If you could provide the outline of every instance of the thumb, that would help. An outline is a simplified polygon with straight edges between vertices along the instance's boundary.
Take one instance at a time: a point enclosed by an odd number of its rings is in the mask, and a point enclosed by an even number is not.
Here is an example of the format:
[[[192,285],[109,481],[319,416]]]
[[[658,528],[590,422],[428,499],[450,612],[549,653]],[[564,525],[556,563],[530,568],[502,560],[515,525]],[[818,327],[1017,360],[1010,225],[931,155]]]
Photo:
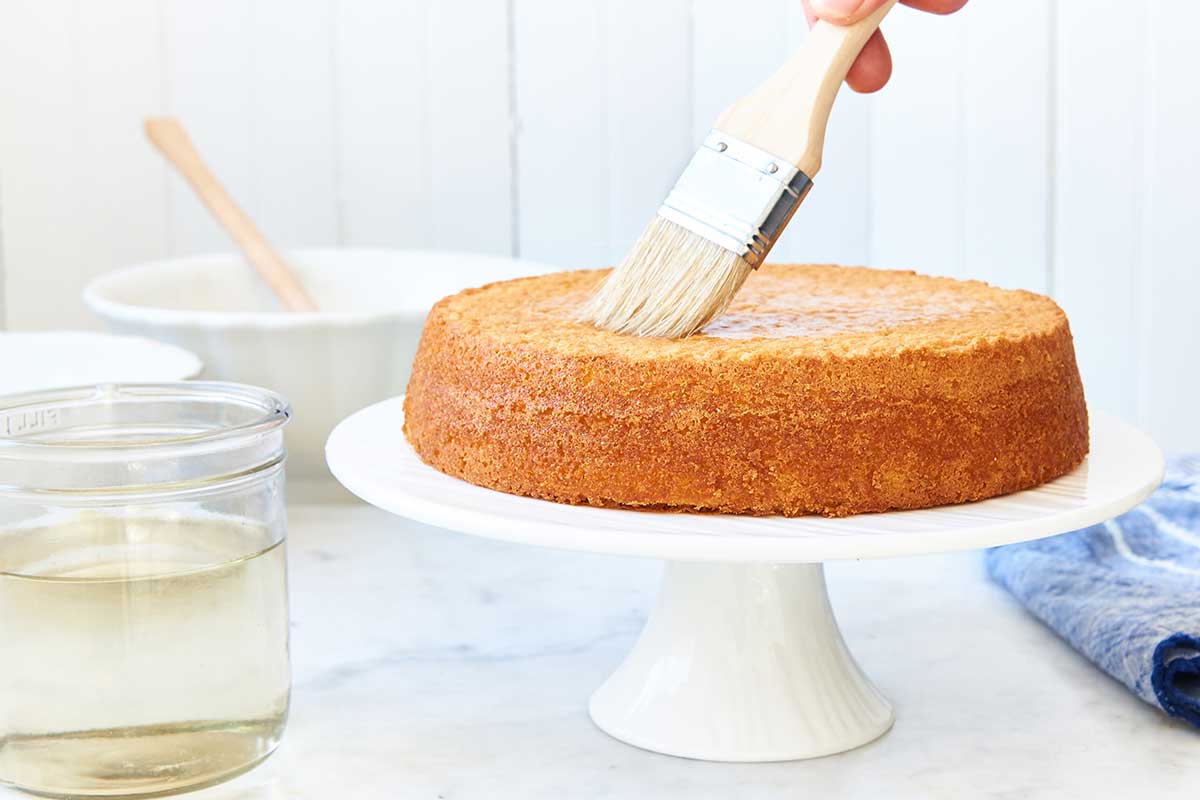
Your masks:
[[[834,24],[847,25],[857,22],[878,9],[887,0],[810,0],[810,5],[813,13],[820,19]]]

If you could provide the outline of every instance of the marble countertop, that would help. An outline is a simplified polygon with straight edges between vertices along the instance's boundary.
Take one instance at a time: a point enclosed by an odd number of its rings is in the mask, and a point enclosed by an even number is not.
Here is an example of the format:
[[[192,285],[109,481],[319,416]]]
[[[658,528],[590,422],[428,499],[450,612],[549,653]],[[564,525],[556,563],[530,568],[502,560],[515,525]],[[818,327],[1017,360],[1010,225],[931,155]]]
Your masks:
[[[746,765],[697,762],[645,752],[613,740],[590,724],[587,697],[619,663],[641,629],[662,564],[648,560],[567,553],[493,542],[421,526],[364,506],[295,506],[289,511],[294,689],[291,721],[281,749],[261,767],[229,783],[185,796],[199,800],[293,800],[619,798],[941,798],[1176,797],[1195,786],[1200,735],[1166,718],[1094,668],[985,579],[978,553],[828,565],[830,593],[847,642],[866,672],[896,706],[897,722],[889,735],[855,751],[811,761]]]

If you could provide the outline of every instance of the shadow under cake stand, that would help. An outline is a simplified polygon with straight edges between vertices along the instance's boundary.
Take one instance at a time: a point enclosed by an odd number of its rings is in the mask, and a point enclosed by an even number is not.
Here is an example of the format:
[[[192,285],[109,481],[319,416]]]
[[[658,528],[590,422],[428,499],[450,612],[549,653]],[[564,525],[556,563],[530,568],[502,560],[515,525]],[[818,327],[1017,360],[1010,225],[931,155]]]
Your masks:
[[[886,733],[894,719],[892,707],[861,671],[844,642],[830,607],[821,561],[878,558],[974,549],[1049,536],[1108,520],[1141,502],[1160,483],[1164,459],[1150,438],[1112,416],[1092,414],[1090,456],[1076,471],[1038,488],[970,504],[831,519],[816,517],[788,518],[654,512],[572,506],[494,492],[445,475],[422,463],[402,435],[402,397],[369,406],[340,423],[325,448],[330,468],[345,487],[372,505],[426,524],[503,541],[606,554],[659,558],[668,561],[659,595],[639,640],[614,674],[592,696],[589,710],[595,725],[619,740],[660,753],[716,761],[774,761],[818,757],[858,747]]]

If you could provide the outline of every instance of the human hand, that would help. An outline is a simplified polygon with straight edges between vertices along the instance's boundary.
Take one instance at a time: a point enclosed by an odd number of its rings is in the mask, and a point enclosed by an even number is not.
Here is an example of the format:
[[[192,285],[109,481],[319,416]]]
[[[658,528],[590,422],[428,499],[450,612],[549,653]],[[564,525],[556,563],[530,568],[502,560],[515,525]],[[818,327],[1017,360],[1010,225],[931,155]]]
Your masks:
[[[892,65],[890,51],[881,31],[877,30],[868,41],[847,74],[846,81],[854,91],[865,93],[879,91],[891,77]],[[801,0],[810,27],[819,19],[835,24],[846,25],[852,24],[874,12],[886,0]],[[928,12],[942,15],[956,12],[966,4],[967,0],[899,0],[905,5]]]

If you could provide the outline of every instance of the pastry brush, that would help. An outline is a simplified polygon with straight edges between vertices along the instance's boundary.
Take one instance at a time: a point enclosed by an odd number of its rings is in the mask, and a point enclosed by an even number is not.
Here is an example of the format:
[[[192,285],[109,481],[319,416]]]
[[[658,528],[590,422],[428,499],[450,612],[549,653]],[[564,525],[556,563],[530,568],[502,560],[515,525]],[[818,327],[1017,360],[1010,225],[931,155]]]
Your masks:
[[[820,166],[826,127],[834,99],[852,63],[897,0],[891,0],[864,19],[846,27],[818,21],[799,50],[768,80],[727,109],[720,117],[633,248],[583,309],[582,319],[604,329],[629,334],[677,338],[693,334],[725,309],[752,270],[762,263],[806,195]]]

